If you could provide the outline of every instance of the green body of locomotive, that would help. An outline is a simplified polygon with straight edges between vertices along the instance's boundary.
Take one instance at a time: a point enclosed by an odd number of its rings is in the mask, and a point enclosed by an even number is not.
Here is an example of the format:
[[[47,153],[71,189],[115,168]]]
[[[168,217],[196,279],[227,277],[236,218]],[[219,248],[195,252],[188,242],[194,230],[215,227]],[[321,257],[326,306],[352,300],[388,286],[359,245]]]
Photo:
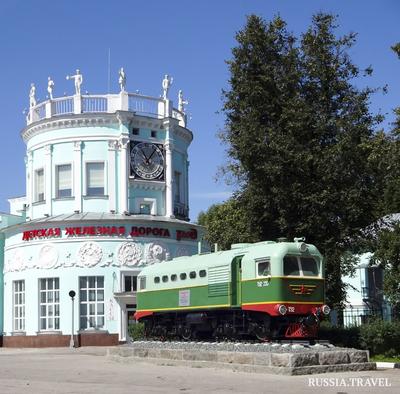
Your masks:
[[[227,338],[242,336],[255,336],[260,339],[281,338],[314,338],[317,333],[320,315],[329,313],[329,309],[324,303],[324,265],[322,256],[314,246],[295,238],[295,242],[276,242],[268,241],[251,244],[242,244],[232,245],[232,250],[213,253],[182,257],[144,268],[138,277],[137,308],[135,316],[137,320],[144,322],[147,334],[155,337],[179,336],[187,339],[200,336]]]

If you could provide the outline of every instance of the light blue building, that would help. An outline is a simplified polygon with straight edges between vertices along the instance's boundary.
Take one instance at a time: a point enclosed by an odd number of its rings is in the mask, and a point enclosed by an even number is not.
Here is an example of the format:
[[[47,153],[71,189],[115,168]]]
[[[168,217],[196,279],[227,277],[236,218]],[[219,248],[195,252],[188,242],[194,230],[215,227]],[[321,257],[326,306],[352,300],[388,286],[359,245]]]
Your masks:
[[[51,98],[37,104],[33,87],[27,123],[21,134],[26,146],[26,196],[10,199],[10,214],[0,214],[0,250],[2,306],[0,322],[3,334],[3,346],[69,346],[73,332],[75,345],[117,344],[127,340],[127,328],[136,306],[136,276],[143,266],[175,257],[197,253],[198,243],[202,236],[202,228],[189,222],[188,173],[189,164],[187,151],[194,134],[187,128],[183,97],[180,91],[178,110],[168,97],[169,79],[164,77],[162,99],[125,92],[125,79],[120,80],[121,93],[117,94],[97,95],[82,95],[80,90],[82,79],[78,69],[76,75],[69,77],[75,81],[75,95],[68,97],[52,98],[52,85],[48,90]],[[75,291],[74,301],[68,294]]]

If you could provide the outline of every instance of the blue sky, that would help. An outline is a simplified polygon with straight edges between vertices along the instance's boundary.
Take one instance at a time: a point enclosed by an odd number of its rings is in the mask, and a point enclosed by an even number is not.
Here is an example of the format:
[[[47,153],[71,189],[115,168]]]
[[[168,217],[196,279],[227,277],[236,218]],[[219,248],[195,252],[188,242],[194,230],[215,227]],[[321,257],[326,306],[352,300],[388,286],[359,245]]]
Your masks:
[[[391,110],[400,104],[400,63],[389,47],[400,40],[400,2],[393,0],[372,1],[316,0],[281,1],[267,0],[138,1],[74,0],[1,0],[0,7],[0,113],[2,139],[0,161],[0,211],[9,211],[7,198],[25,195],[24,144],[19,134],[24,125],[23,109],[28,107],[29,84],[36,83],[38,99],[45,99],[47,78],[50,74],[55,82],[55,96],[73,93],[73,84],[64,77],[79,67],[84,77],[83,90],[92,93],[108,93],[108,49],[111,49],[111,92],[118,92],[117,71],[123,65],[127,75],[127,89],[149,95],[160,96],[162,76],[167,72],[175,78],[169,95],[176,101],[177,93],[181,88],[191,104],[186,108],[191,117],[189,127],[194,133],[194,140],[190,149],[190,204],[192,221],[196,219],[199,211],[207,209],[212,203],[223,201],[232,190],[221,181],[214,182],[218,167],[224,163],[224,149],[215,135],[224,125],[224,116],[216,112],[221,109],[221,90],[227,87],[228,71],[225,61],[231,57],[231,49],[235,44],[235,33],[243,27],[246,15],[255,13],[268,20],[279,13],[288,23],[289,29],[298,34],[308,27],[313,13],[323,11],[338,14],[339,33],[358,32],[357,44],[350,53],[355,63],[362,68],[372,65],[375,74],[367,82],[372,86],[389,85],[389,94],[377,94],[371,103],[373,110],[389,114],[385,126],[393,119]]]

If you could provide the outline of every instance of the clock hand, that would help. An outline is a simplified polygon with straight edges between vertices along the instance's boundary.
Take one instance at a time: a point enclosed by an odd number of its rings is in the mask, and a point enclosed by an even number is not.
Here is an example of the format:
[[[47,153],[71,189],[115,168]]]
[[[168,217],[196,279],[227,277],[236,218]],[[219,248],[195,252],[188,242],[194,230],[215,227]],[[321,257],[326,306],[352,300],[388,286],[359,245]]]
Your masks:
[[[145,160],[146,160],[146,162],[149,160],[146,155],[142,148],[140,148],[141,151]]]
[[[150,160],[152,156],[153,156],[156,151],[155,148],[148,159],[149,160]]]

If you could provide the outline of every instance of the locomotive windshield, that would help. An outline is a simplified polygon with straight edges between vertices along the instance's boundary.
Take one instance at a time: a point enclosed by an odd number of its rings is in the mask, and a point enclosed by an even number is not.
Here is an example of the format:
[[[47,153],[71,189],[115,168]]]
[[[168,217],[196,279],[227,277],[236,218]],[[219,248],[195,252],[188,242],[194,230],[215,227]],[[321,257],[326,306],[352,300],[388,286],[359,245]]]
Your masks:
[[[316,259],[312,257],[298,256],[294,256],[286,255],[283,260],[283,270],[285,276],[319,276],[319,263]]]

